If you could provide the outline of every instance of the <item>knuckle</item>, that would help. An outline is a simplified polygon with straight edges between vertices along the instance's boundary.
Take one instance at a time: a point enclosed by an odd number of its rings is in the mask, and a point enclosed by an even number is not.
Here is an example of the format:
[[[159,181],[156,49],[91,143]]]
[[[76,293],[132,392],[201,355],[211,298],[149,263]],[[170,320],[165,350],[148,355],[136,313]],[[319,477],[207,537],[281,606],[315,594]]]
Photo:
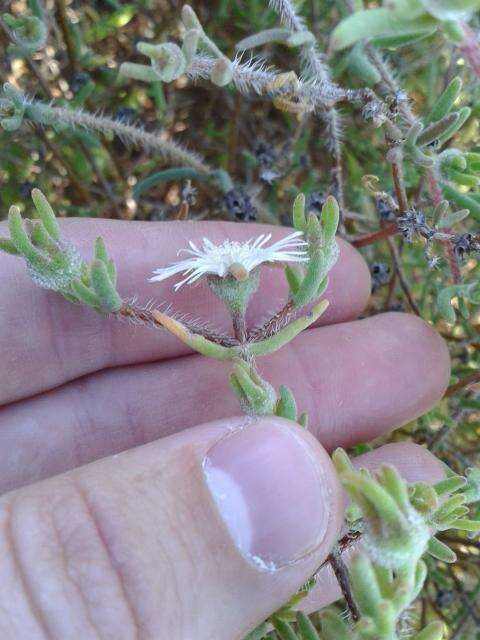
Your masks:
[[[33,638],[40,640],[46,640],[47,636],[42,622],[31,599],[29,586],[26,582],[22,566],[19,562],[17,550],[11,529],[11,506],[5,499],[0,502],[0,555],[2,559],[0,563],[0,583],[3,587],[0,591],[0,637],[23,639]]]
[[[0,628],[14,625],[16,632],[9,635],[0,633],[0,637],[14,637],[20,640],[77,640],[80,636],[84,640],[100,640],[113,637],[131,640],[139,637],[135,616],[122,582],[122,577],[112,561],[108,544],[104,540],[97,518],[81,488],[71,479],[63,478],[11,494],[0,508],[0,551],[7,559],[0,570],[1,582],[9,584],[12,589],[3,589],[0,598]]]

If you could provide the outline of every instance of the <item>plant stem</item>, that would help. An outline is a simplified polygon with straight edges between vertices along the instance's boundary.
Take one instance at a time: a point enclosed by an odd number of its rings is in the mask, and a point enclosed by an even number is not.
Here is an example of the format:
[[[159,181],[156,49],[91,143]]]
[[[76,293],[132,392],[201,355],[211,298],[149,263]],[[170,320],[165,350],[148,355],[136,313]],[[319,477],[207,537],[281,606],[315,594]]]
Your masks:
[[[340,115],[333,105],[327,103],[320,115],[326,126],[327,136],[329,137],[328,146],[331,152],[333,161],[332,174],[334,190],[334,194],[338,202],[342,217],[345,213],[342,159],[342,147],[340,139],[341,121]],[[336,85],[332,82],[328,65],[324,63],[316,46],[309,45],[303,48],[302,53],[304,65],[311,76],[317,81],[320,86],[336,89]],[[303,21],[297,14],[294,5],[288,0],[270,0],[269,4],[280,16],[282,23],[294,31],[299,32],[305,29]]]
[[[158,153],[165,161],[184,166],[190,166],[204,174],[210,174],[213,170],[200,157],[172,140],[165,139],[160,131],[148,132],[142,128],[103,116],[81,111],[72,110],[64,107],[52,106],[35,101],[27,102],[27,110],[29,105],[41,107],[45,120],[64,124],[73,128],[80,127],[106,134],[116,135],[124,141],[144,149]]]
[[[119,311],[115,314],[117,317],[127,319],[136,324],[145,325],[163,329],[163,325],[155,318],[154,311],[157,310],[155,306],[150,306],[142,307],[132,302],[124,301],[122,306]],[[188,320],[182,320],[182,324],[191,332],[200,335],[214,343],[224,346],[233,346],[237,344],[237,341],[230,337],[219,333],[207,326],[199,326],[194,323],[189,323]]]
[[[396,272],[402,289],[407,299],[412,311],[418,316],[421,317],[421,313],[413,297],[401,265],[401,260],[397,248],[391,238],[387,237],[386,239],[388,244]]]
[[[232,315],[232,321],[233,325],[234,335],[236,339],[241,345],[245,342],[247,335],[246,321],[244,313],[236,313]]]
[[[403,166],[403,155],[399,147],[395,155],[398,156],[392,163],[392,174],[393,182],[399,208],[398,213],[403,216],[408,210],[408,200],[405,188]]]
[[[74,42],[73,41],[69,28],[66,10],[65,0],[55,0],[56,12],[59,24],[66,46],[71,74],[75,73],[77,66]]]
[[[292,301],[288,301],[281,310],[276,313],[262,326],[250,332],[248,336],[249,340],[262,340],[271,336],[280,328],[286,324],[291,317],[294,311],[294,305]]]
[[[480,370],[462,378],[457,382],[449,386],[445,392],[445,396],[448,397],[455,395],[459,391],[470,385],[475,384],[480,382]]]
[[[338,548],[334,548],[328,557],[328,561],[335,575],[350,612],[353,621],[358,621],[361,615],[352,593],[350,586],[349,576],[347,567],[341,556],[341,553]]]
[[[385,226],[377,231],[363,235],[351,240],[351,244],[357,248],[367,246],[384,239],[390,236],[393,236],[399,233],[397,225],[392,223],[392,224]]]

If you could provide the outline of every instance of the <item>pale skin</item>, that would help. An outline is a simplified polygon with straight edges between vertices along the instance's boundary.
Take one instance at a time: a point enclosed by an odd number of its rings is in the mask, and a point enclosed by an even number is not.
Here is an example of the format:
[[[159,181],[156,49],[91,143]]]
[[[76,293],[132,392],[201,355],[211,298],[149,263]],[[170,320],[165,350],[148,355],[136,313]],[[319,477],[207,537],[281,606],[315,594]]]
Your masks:
[[[104,318],[87,308],[75,307],[54,294],[33,287],[20,260],[1,254],[2,300],[0,307],[0,452],[0,585],[0,637],[22,640],[134,640],[238,640],[288,599],[325,559],[335,541],[341,524],[344,499],[326,451],[375,438],[423,414],[442,397],[449,378],[449,358],[444,342],[426,323],[408,314],[384,314],[357,321],[367,303],[370,286],[367,266],[356,251],[342,242],[340,259],[333,271],[326,295],[331,305],[318,326],[309,329],[281,351],[258,362],[263,376],[275,386],[285,382],[294,392],[300,410],[310,413],[310,433],[276,418],[260,424],[273,438],[291,429],[322,476],[329,514],[319,543],[291,565],[272,572],[261,571],[238,551],[209,493],[201,464],[212,445],[245,423],[227,383],[229,366],[192,353],[168,333]],[[206,235],[212,240],[245,239],[266,231],[266,227],[224,223],[128,223],[82,219],[62,221],[62,232],[89,259],[95,237],[101,234],[118,266],[120,294],[174,302],[174,308],[211,321],[217,327],[229,330],[229,319],[218,301],[209,294],[204,283],[172,293],[173,280],[155,284],[146,282],[152,270],[175,259],[177,250]],[[356,462],[371,469],[385,462],[394,464],[408,480],[435,481],[443,475],[442,466],[428,451],[410,443],[385,444]],[[253,326],[283,305],[285,290],[281,269],[264,269],[260,291],[252,300],[248,322]],[[306,607],[312,610],[337,597],[337,591],[327,574],[309,597]],[[273,229],[274,240],[286,231]]]

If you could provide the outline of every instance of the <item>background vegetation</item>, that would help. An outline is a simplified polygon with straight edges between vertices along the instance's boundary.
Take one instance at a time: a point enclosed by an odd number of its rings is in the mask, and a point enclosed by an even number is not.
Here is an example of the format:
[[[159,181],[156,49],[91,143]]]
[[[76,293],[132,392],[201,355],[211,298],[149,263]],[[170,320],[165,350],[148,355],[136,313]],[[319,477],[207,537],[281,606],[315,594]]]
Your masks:
[[[372,272],[373,294],[367,315],[394,309],[416,313],[434,325],[449,343],[453,366],[451,384],[445,398],[432,412],[391,435],[392,440],[411,439],[429,448],[459,474],[479,461],[480,410],[479,355],[480,338],[478,245],[480,146],[478,118],[480,111],[480,55],[477,48],[478,14],[471,15],[467,40],[457,42],[441,27],[400,47],[369,44],[332,51],[332,30],[362,4],[346,0],[305,0],[300,12],[328,60],[333,81],[345,89],[374,88],[394,121],[400,111],[401,133],[416,120],[416,114],[430,114],[453,79],[462,80],[449,112],[462,113],[463,124],[450,139],[439,142],[441,132],[421,150],[428,156],[454,148],[459,150],[432,168],[402,144],[403,187],[408,200],[407,211],[394,209],[399,200],[391,151],[397,147],[394,130],[377,121],[368,93],[355,100],[339,101],[335,123],[327,109],[318,117],[310,108],[284,109],[270,97],[252,91],[244,96],[231,85],[220,87],[206,80],[190,81],[184,74],[174,81],[142,83],[119,74],[119,65],[125,61],[146,64],[136,45],[142,40],[179,42],[181,2],[163,0],[136,0],[133,4],[112,0],[75,1],[49,0],[44,7],[35,0],[2,3],[3,10],[14,16],[41,15],[48,28],[48,40],[37,50],[29,50],[15,36],[16,25],[5,17],[0,23],[0,79],[21,89],[29,97],[73,109],[107,114],[120,124],[143,126],[146,131],[160,130],[163,141],[173,140],[200,154],[219,180],[199,180],[193,170],[179,165],[111,133],[65,126],[60,121],[45,125],[31,118],[13,131],[0,130],[0,197],[5,218],[9,206],[16,203],[23,211],[33,187],[41,188],[59,215],[116,218],[128,220],[217,219],[288,224],[292,201],[299,192],[306,192],[308,209],[319,210],[330,192],[342,202],[341,234],[360,248]],[[480,542],[466,534],[449,532],[439,535],[458,555],[454,565],[429,559],[429,576],[413,616],[423,623],[438,618],[446,622],[452,639],[480,638]],[[209,36],[231,60],[236,56],[236,44],[247,36],[279,25],[277,14],[262,0],[196,2],[194,7]],[[259,49],[266,62],[282,70],[300,72],[297,48],[269,43]],[[471,215],[448,218],[454,230],[450,240],[430,243],[428,236],[442,214],[437,207],[444,196],[451,204],[450,213],[466,208]],[[10,107],[0,103],[8,118]]]

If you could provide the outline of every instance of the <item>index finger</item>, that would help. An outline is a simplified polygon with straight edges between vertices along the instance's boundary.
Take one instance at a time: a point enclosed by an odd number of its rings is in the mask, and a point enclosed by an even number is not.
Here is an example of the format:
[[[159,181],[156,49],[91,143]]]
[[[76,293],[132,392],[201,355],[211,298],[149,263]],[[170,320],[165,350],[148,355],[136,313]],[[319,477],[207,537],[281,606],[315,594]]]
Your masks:
[[[39,289],[32,284],[21,261],[9,255],[0,254],[0,269],[2,273],[2,295],[0,309],[0,349],[3,359],[0,375],[0,404],[11,402],[52,388],[78,377],[104,368],[176,357],[187,353],[186,347],[164,331],[153,331],[148,327],[136,327],[100,316],[88,308],[73,306],[57,294]],[[208,321],[221,330],[230,332],[229,319],[221,303],[206,291],[206,282],[200,282],[195,289],[184,287],[173,297],[171,288],[175,280],[151,284],[147,280],[153,269],[175,260],[178,250],[186,246],[189,240],[199,241],[204,235],[216,243],[225,239],[244,240],[262,233],[272,233],[274,240],[288,234],[290,230],[279,227],[218,222],[130,222],[103,220],[68,219],[61,221],[63,236],[78,247],[83,257],[90,259],[95,238],[101,234],[118,268],[120,294],[125,297],[137,296],[141,303],[153,298],[160,303],[165,301],[174,303],[174,309]],[[326,296],[332,304],[322,322],[337,322],[354,318],[361,312],[368,298],[370,287],[368,268],[359,254],[347,243],[340,241],[340,259],[332,271]],[[264,269],[259,291],[252,300],[248,321],[253,326],[281,307],[285,299],[286,286],[280,269]],[[0,224],[0,235],[5,234]]]

